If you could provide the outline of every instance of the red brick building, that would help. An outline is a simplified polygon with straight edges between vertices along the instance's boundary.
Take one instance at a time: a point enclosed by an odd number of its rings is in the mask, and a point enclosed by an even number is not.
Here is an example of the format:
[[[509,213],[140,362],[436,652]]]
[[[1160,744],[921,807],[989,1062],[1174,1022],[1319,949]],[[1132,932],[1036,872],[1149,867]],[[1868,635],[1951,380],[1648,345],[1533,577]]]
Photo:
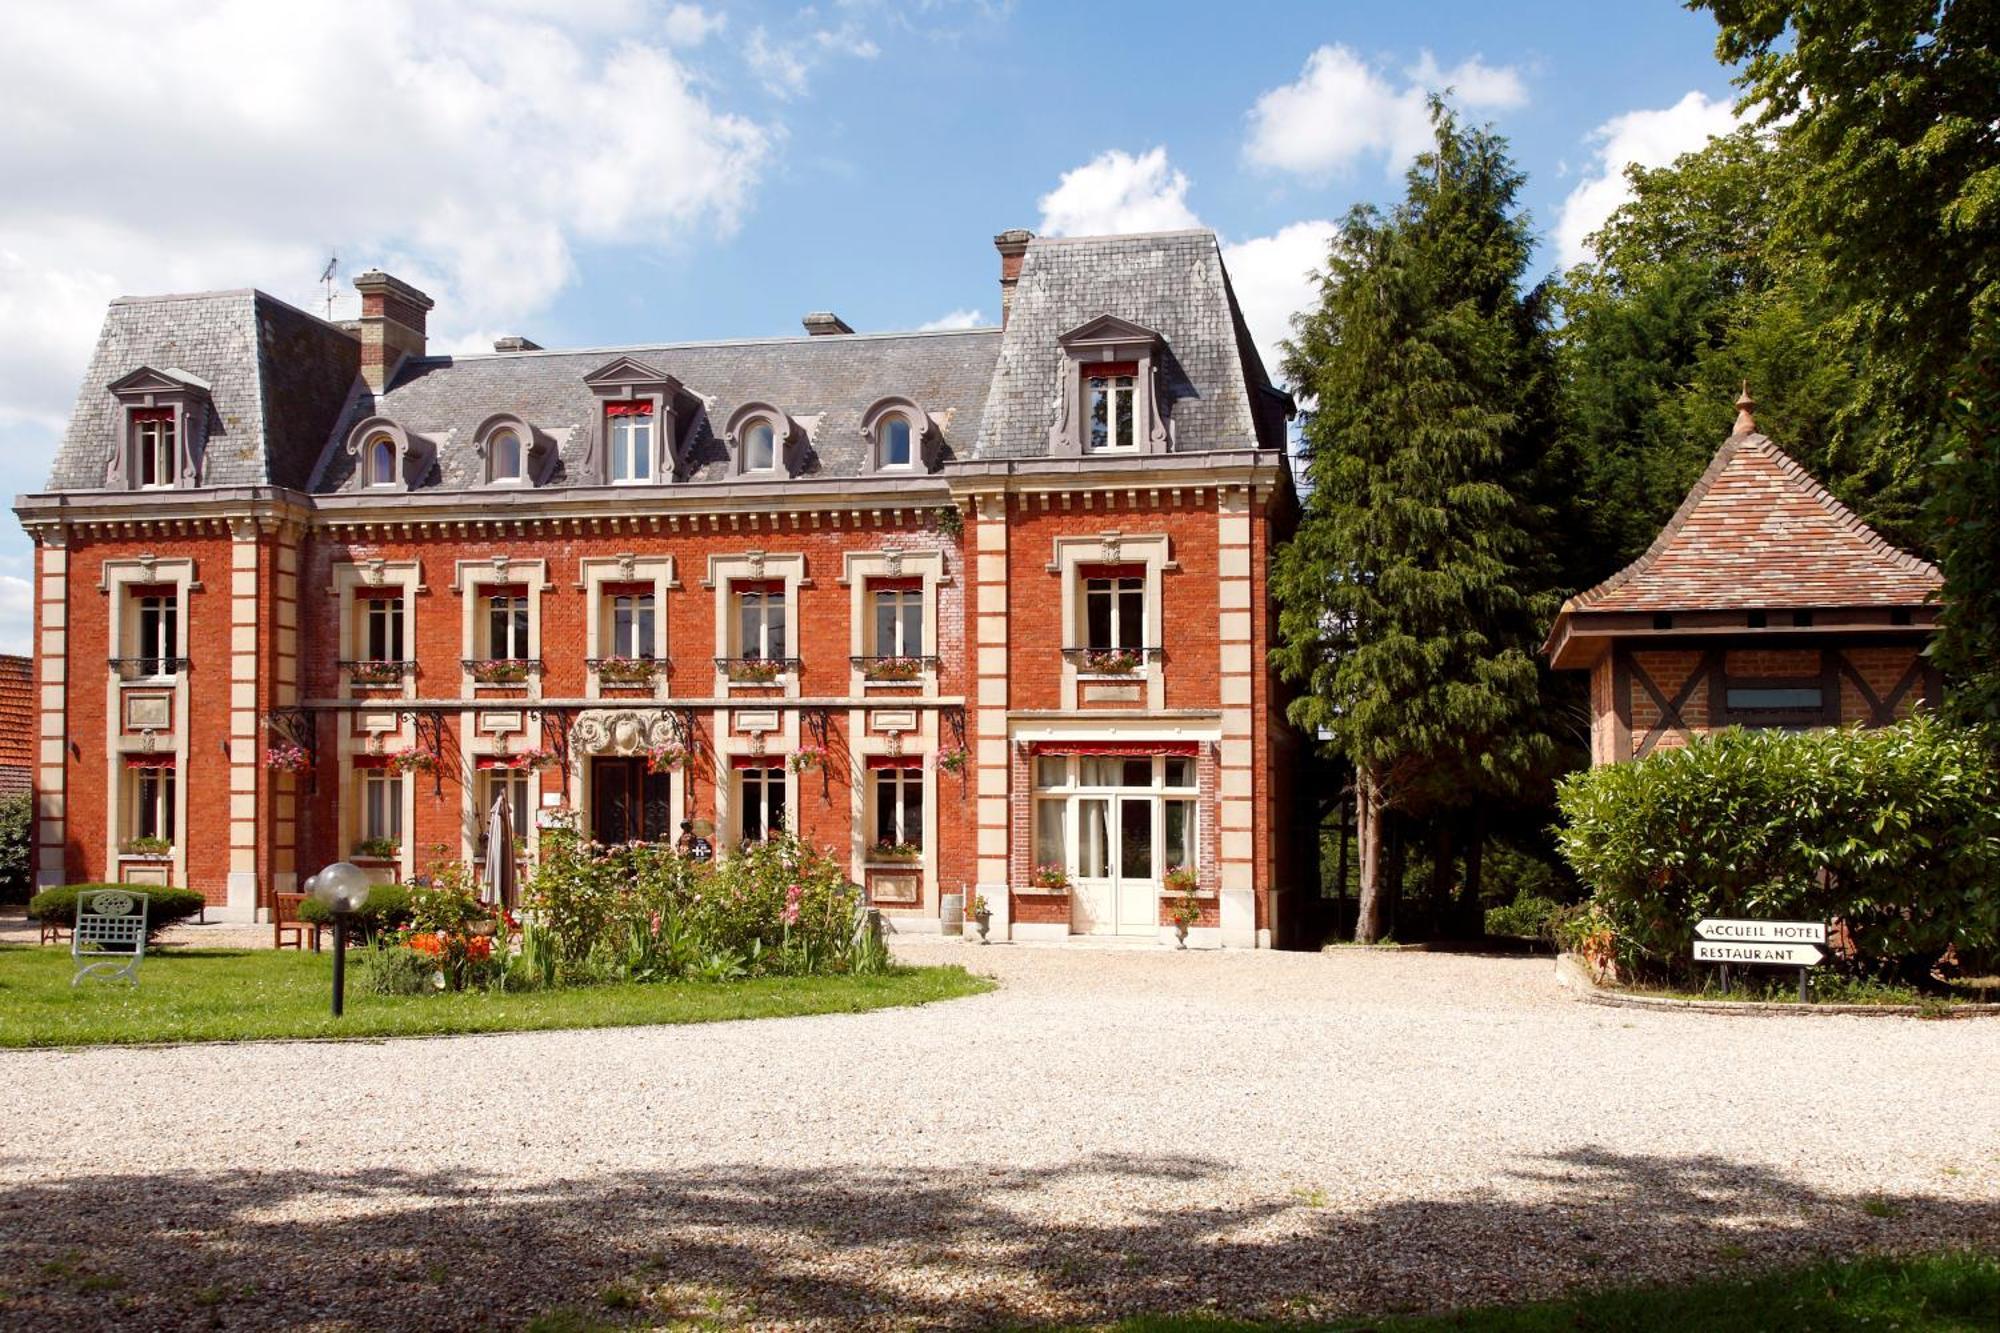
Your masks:
[[[1564,603],[1545,647],[1555,667],[1591,672],[1592,764],[1625,762],[1729,725],[1799,727],[1888,724],[1938,700],[1940,676],[1923,652],[1934,629],[1940,575],[1933,566],[1888,544],[1756,429],[1746,394],[1734,430],[1651,547],[1624,571]]]
[[[949,895],[984,894],[999,938],[1161,933],[1169,867],[1194,866],[1209,906],[1198,937],[1236,947],[1269,943],[1281,926],[1297,834],[1273,827],[1297,748],[1267,667],[1266,561],[1296,509],[1283,449],[1290,404],[1258,363],[1211,233],[1050,240],[1000,235],[1003,329],[859,335],[831,314],[807,315],[805,337],[557,351],[506,338],[490,356],[429,356],[426,295],[383,273],[361,276],[362,319],[334,326],[252,290],[114,302],[46,491],[16,501],[36,545],[38,879],[183,882],[244,917],[327,861],[358,857],[386,878],[482,854],[482,814],[503,794],[523,813],[530,856],[546,821],[571,818],[599,841],[675,837],[683,819],[712,820],[725,847],[782,826],[837,852],[898,930],[938,930]],[[1072,881],[1066,894],[1036,884],[1038,864]]]

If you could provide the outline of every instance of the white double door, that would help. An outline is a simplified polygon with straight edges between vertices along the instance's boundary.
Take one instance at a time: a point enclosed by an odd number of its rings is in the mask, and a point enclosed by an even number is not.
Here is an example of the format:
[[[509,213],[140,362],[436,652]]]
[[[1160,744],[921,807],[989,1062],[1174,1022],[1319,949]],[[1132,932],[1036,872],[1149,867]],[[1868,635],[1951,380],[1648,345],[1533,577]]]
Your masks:
[[[1112,795],[1075,798],[1077,853],[1072,929],[1081,934],[1154,935],[1159,931],[1158,799],[1151,795]]]

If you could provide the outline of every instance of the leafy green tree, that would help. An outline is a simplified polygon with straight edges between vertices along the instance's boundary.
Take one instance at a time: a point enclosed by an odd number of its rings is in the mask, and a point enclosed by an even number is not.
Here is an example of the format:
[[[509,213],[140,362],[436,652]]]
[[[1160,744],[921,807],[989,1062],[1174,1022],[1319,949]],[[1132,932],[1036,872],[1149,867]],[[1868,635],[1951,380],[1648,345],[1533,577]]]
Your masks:
[[[1556,750],[1543,715],[1536,643],[1557,604],[1553,370],[1545,292],[1522,290],[1532,242],[1527,220],[1514,205],[1522,181],[1500,136],[1462,127],[1441,103],[1432,103],[1434,142],[1406,174],[1406,199],[1386,216],[1365,205],[1350,211],[1332,245],[1316,308],[1297,318],[1285,373],[1310,404],[1300,427],[1308,487],[1299,531],[1274,560],[1272,584],[1280,609],[1279,669],[1306,687],[1290,709],[1295,722],[1322,735],[1356,773],[1361,882],[1357,940],[1373,941],[1383,929],[1382,820],[1384,809],[1433,807],[1522,791]]]
[[[0,798],[0,902],[26,902],[31,882],[31,837],[33,829],[33,800],[30,794]]]

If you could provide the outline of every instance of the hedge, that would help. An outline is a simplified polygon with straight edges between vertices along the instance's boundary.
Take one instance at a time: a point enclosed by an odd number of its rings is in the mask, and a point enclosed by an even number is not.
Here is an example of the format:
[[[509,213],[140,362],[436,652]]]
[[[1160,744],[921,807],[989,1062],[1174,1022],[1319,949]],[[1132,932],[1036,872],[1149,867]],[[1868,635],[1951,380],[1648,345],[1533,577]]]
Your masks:
[[[148,940],[153,940],[165,928],[194,917],[202,911],[205,899],[200,893],[183,888],[149,885],[100,883],[50,887],[36,894],[29,902],[28,917],[39,921],[56,920],[67,926],[74,925],[78,894],[102,890],[115,890],[146,894],[148,898],[147,910]]]
[[[1585,911],[1566,922],[1572,941],[1594,940],[1590,951],[1637,973],[1690,975],[1693,926],[1707,916],[1839,922],[1852,946],[1834,960],[1843,969],[1920,981],[1953,945],[1965,963],[1989,961],[2000,938],[2000,778],[1983,735],[1921,717],[1892,727],[1798,732],[1733,729],[1636,761],[1573,774],[1560,785],[1559,848],[1593,895]]]
[[[350,927],[365,937],[372,937],[387,930],[401,929],[411,923],[412,916],[409,889],[401,884],[382,884],[371,887],[368,897],[360,910],[350,914]],[[305,922],[326,925],[332,924],[332,913],[316,899],[308,898],[299,906],[298,917]]]

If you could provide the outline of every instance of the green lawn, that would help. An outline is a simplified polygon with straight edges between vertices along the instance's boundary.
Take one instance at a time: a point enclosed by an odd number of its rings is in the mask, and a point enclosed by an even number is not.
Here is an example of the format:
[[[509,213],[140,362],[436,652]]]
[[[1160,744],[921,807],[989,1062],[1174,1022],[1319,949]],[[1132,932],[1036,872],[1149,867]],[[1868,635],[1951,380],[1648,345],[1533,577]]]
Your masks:
[[[289,951],[162,950],[142,961],[139,987],[89,978],[72,989],[73,964],[67,949],[0,945],[0,1048],[275,1038],[412,1035],[684,1023],[860,1011],[961,997],[990,990],[992,983],[955,967],[896,968],[885,975],[861,977],[768,977],[736,982],[590,986],[541,992],[380,996],[366,992],[357,953],[350,952],[345,1017],[330,1017],[332,955]]]
[[[1908,1333],[1991,1333],[2000,1326],[2000,1259],[1962,1253],[1899,1259],[1873,1258],[1840,1261],[1758,1277],[1649,1288],[1627,1288],[1517,1306],[1479,1308],[1441,1316],[1381,1318],[1324,1325],[1231,1322],[1192,1318],[1139,1317],[1107,1327],[1117,1333],[1302,1333],[1306,1330],[1370,1330],[1374,1333],[1685,1333],[1827,1333],[1898,1330]]]

